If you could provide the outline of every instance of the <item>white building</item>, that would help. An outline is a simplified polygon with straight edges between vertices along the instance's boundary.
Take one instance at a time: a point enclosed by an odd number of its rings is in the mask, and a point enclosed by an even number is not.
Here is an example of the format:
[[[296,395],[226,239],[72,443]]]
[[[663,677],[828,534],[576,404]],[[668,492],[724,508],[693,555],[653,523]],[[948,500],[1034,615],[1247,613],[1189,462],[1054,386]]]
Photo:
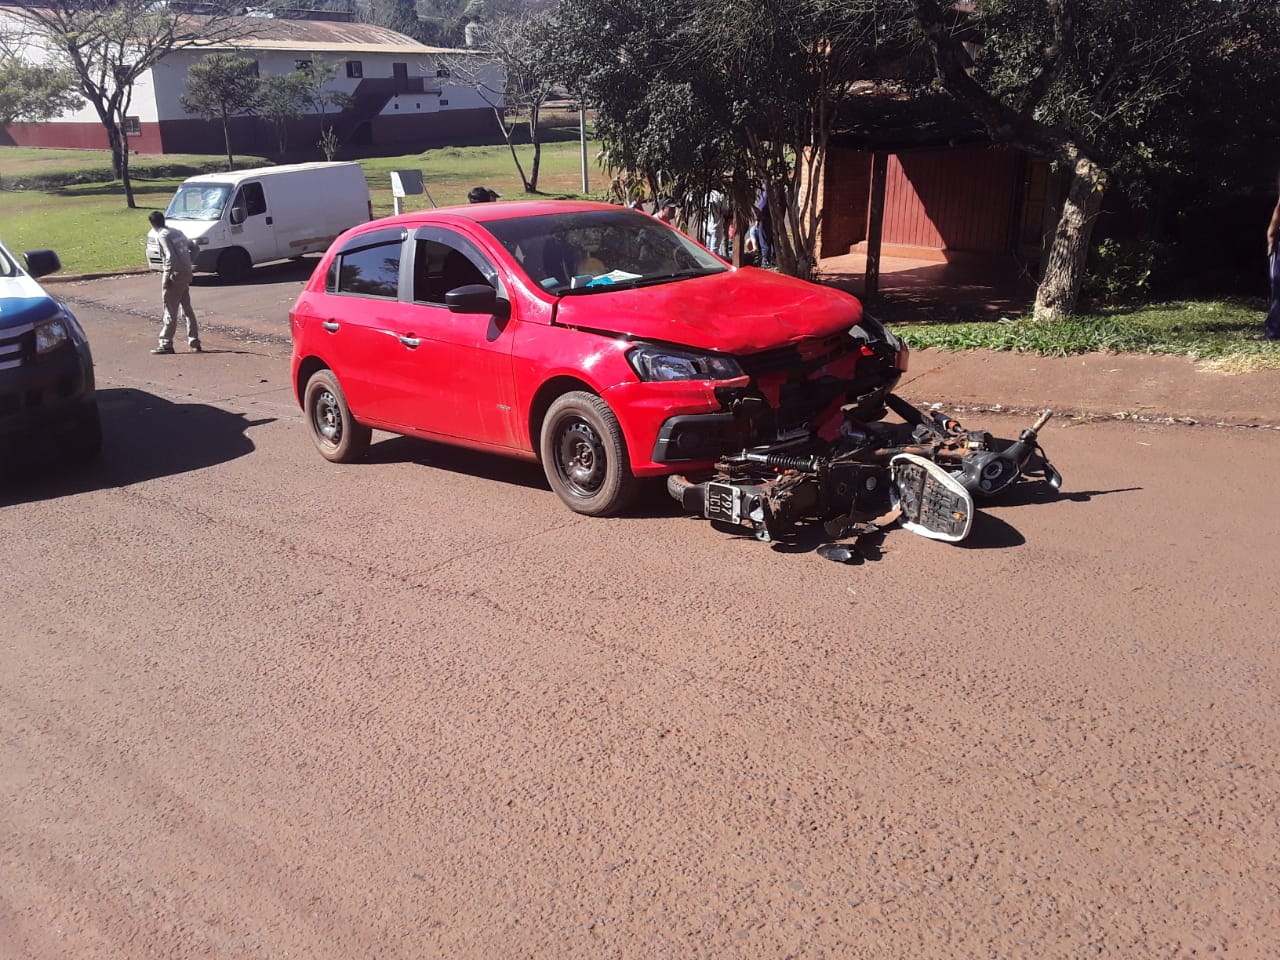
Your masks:
[[[326,21],[250,18],[253,35],[228,42],[175,50],[135,81],[127,123],[131,151],[147,154],[182,153],[220,153],[225,149],[221,125],[187,114],[180,104],[190,66],[208,53],[231,51],[256,62],[260,76],[288,74],[309,62],[324,61],[339,67],[329,88],[347,93],[353,102],[343,110],[328,107],[323,126],[332,126],[342,145],[433,144],[464,141],[489,143],[501,137],[491,108],[472,87],[451,84],[441,58],[447,56],[475,56],[474,51],[429,47],[394,31],[373,25]],[[13,123],[0,134],[0,142],[28,146],[106,149],[106,136],[94,110],[86,103],[81,109],[42,123]],[[246,116],[232,120],[232,148],[239,153],[270,155],[277,153],[277,132],[267,120]],[[290,151],[313,148],[322,132],[322,117],[314,112],[288,124],[287,139]],[[46,58],[33,46],[23,58],[39,63]],[[501,89],[496,65],[493,87]],[[0,18],[15,16],[0,7]]]

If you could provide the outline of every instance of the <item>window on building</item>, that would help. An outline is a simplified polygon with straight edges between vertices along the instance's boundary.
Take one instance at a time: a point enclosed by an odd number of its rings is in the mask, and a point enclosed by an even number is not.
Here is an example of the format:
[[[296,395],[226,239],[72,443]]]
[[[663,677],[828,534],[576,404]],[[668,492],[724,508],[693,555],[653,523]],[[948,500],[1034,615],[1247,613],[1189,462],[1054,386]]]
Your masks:
[[[393,88],[397,93],[408,91],[408,67],[407,63],[392,63],[393,79]]]
[[[295,62],[295,70],[306,70],[312,68],[312,60],[308,59],[297,59]]]
[[[346,76],[349,78],[362,78],[362,62],[358,60],[350,60],[346,62]]]
[[[251,69],[253,77],[260,77],[259,65],[258,61],[254,60],[251,63]]]
[[[438,102],[440,106],[447,106],[449,102],[447,98],[441,98]]]
[[[436,78],[445,78],[450,77],[450,72],[448,68],[438,68],[436,71]]]
[[[141,135],[140,119],[136,116],[126,116],[124,119],[123,128],[124,132],[128,135]]]

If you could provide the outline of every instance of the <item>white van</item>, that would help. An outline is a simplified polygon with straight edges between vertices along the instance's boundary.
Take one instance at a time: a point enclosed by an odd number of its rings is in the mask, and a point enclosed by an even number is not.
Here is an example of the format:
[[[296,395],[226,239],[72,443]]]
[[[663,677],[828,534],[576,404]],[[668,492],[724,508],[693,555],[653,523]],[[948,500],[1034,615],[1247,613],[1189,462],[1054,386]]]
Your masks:
[[[243,280],[254,264],[323,252],[342,231],[373,218],[369,189],[358,162],[314,162],[201,175],[187,179],[180,186],[165,213],[167,225],[182,231],[199,246],[195,267],[198,272],[217,272],[224,281]],[[161,255],[157,244],[149,237],[145,254],[152,270],[161,269]]]

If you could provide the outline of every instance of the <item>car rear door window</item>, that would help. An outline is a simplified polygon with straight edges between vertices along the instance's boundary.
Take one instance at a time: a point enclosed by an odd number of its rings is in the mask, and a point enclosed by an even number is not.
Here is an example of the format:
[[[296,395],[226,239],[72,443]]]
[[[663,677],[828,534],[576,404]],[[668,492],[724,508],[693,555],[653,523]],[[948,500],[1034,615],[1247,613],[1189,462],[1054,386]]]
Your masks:
[[[326,278],[326,291],[331,293],[395,299],[398,295],[404,231],[397,229],[374,231],[352,238],[332,260]]]

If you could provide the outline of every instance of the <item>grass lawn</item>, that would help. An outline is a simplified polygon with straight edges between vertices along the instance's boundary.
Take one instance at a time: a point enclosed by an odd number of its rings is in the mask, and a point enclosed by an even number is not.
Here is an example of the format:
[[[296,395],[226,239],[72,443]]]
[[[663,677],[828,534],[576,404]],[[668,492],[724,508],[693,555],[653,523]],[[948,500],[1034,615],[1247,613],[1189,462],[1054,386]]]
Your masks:
[[[136,209],[126,208],[122,187],[114,181],[74,183],[42,190],[0,190],[0,231],[7,246],[16,251],[44,247],[57,250],[67,273],[97,273],[145,267],[144,240],[147,229],[146,216],[152,209],[165,209],[178,184],[190,173],[155,177],[152,172],[177,168],[222,169],[217,157],[167,155],[162,158],[137,157],[130,160]],[[360,159],[370,186],[375,216],[389,215],[393,210],[389,173],[394,170],[422,170],[426,189],[437,205],[465,203],[467,190],[478,184],[490,186],[507,199],[524,196],[507,146],[447,147],[404,156]],[[109,170],[109,156],[103,151],[47,150],[0,146],[0,185],[22,178]],[[539,184],[542,197],[582,196],[579,142],[562,140],[543,145]],[[593,160],[596,148],[588,143],[591,187],[600,188],[606,181]],[[427,209],[432,205],[425,195],[404,198],[404,210]],[[257,158],[237,159],[237,168],[264,162]],[[522,163],[528,164],[530,153],[528,146],[519,149]]]
[[[1251,369],[1280,368],[1280,344],[1258,341],[1267,305],[1261,299],[1184,301],[1113,308],[1052,323],[1038,323],[1028,317],[991,322],[895,325],[911,346],[956,350],[977,348],[1020,351],[1056,356],[1093,352],[1170,354],[1188,356],[1224,372],[1243,372]]]

